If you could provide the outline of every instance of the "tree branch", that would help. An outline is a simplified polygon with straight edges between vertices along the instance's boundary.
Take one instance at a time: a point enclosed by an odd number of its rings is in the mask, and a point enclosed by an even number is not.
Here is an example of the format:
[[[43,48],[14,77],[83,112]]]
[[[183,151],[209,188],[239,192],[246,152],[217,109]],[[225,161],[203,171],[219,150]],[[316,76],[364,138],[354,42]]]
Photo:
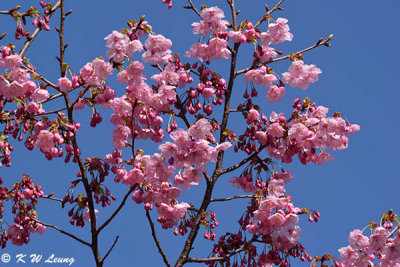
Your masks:
[[[253,195],[236,195],[238,196],[234,196],[225,198],[215,199],[211,199],[210,202],[221,202],[228,201],[236,199],[249,198],[255,198],[255,196]]]
[[[239,168],[257,156],[265,147],[265,145],[261,145],[258,149],[258,152],[253,153],[252,155],[246,158],[240,162],[228,168],[221,170],[221,175],[227,173],[228,173]]]
[[[146,216],[150,225],[153,239],[158,249],[158,250],[162,257],[164,262],[165,263],[167,267],[171,267],[171,265],[168,260],[165,253],[162,248],[160,243],[156,235],[156,234],[153,221],[152,220],[150,214],[148,210],[146,210]]]
[[[241,247],[230,253],[229,253],[222,257],[201,258],[189,258],[188,257],[187,262],[194,262],[201,263],[219,261],[223,261],[229,258],[234,255],[235,255],[245,250],[248,246],[250,244],[256,239],[256,236],[252,236],[254,237],[248,242],[242,245]]]
[[[24,56],[27,50],[30,46],[31,44],[43,28],[37,27],[31,36],[29,40],[26,41],[24,45],[19,54],[20,54],[21,57],[25,57]],[[52,15],[61,5],[62,0],[59,0],[53,7],[50,11],[48,15],[49,19]]]
[[[236,31],[237,29],[237,17],[236,13],[235,4],[234,0],[227,0],[227,1],[229,4],[231,12],[232,18],[232,22],[233,30]]]
[[[262,18],[258,21],[256,23],[254,26],[254,28],[257,28],[263,21],[267,20],[270,15],[276,10],[277,10],[284,1],[285,0],[280,0],[272,9],[266,12]]]
[[[190,5],[192,10],[201,18],[201,14],[200,13],[194,5],[191,0],[188,0],[188,1]]]
[[[134,191],[135,187],[132,186],[128,192],[125,195],[123,199],[118,207],[108,219],[98,228],[98,232],[99,232],[105,228],[115,217],[119,212],[125,204],[127,199],[131,192],[132,193]]]
[[[34,218],[29,218],[36,222],[41,224],[47,227],[53,228],[54,229],[65,235],[66,235],[87,246],[91,247],[91,244],[81,239],[70,233],[65,231],[54,225],[48,224],[43,222],[39,220]]]
[[[304,53],[322,45],[329,46],[328,42],[332,39],[333,35],[332,34],[330,35],[324,39],[321,38],[318,42],[311,46],[300,51],[281,57],[273,59],[271,59],[263,63],[257,64],[259,65],[249,67],[236,72],[235,75],[236,76],[243,74],[253,69],[255,69],[262,66],[262,65],[266,65],[271,63],[284,60],[290,58],[291,55],[295,54]]]
[[[387,236],[387,238],[389,238],[393,236],[396,232],[398,229],[399,231],[400,225],[399,223]]]
[[[119,238],[119,235],[117,235],[112,245],[104,257],[103,256],[102,262],[106,261],[105,260],[109,255],[115,246]]]
[[[51,196],[53,193],[50,195],[45,195],[41,198],[44,198],[60,202],[62,203],[64,201],[62,199],[56,198],[55,198]]]

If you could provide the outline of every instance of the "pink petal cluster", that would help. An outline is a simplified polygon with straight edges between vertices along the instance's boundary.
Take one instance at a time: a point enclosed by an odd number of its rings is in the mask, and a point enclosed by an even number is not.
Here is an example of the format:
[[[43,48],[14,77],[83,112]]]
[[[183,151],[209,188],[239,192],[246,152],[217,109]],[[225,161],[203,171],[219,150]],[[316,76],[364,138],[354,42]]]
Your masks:
[[[217,37],[213,37],[215,38],[210,39],[208,43],[207,44],[197,43],[193,44],[185,54],[186,57],[194,57],[199,58],[199,59],[204,61],[209,60],[216,60],[221,58],[228,59],[230,55],[230,51],[227,48],[227,44],[228,46],[227,40]]]
[[[276,75],[267,73],[267,68],[264,66],[262,66],[258,69],[256,69],[248,71],[244,76],[244,80],[247,82],[252,82],[255,84],[259,84],[264,87],[267,87],[273,84],[277,81]]]
[[[235,188],[241,188],[247,193],[254,193],[257,189],[256,185],[253,182],[251,174],[247,174],[239,177],[233,177],[233,178],[229,180]]]
[[[154,64],[158,64],[161,65],[168,62],[171,57],[171,51],[170,49],[172,45],[172,40],[165,38],[163,35],[159,34],[157,35],[149,35],[149,36],[145,42],[144,48],[145,47],[147,51],[142,55],[142,60],[145,62],[149,62],[149,61]]]
[[[303,89],[307,89],[309,85],[309,83],[314,83],[319,80],[318,79],[318,74],[322,74],[322,71],[314,65],[305,65],[303,61],[301,60],[297,60],[299,61],[294,61],[290,67],[289,66],[288,72],[283,73],[282,76],[282,80],[284,83],[288,83],[292,87],[297,87]]]
[[[154,141],[159,142],[165,137],[161,125],[163,120],[159,113],[169,110],[176,98],[175,86],[167,85],[176,82],[177,85],[186,82],[191,82],[186,72],[184,73],[179,69],[177,74],[173,70],[174,66],[167,65],[165,70],[158,76],[153,77],[159,82],[157,89],[152,88],[144,82],[145,76],[142,75],[144,67],[140,62],[134,61],[128,66],[126,70],[122,71],[118,74],[118,81],[121,83],[127,83],[126,91],[128,95],[121,98],[116,98],[108,100],[107,105],[113,107],[114,113],[111,117],[111,122],[116,125],[113,139],[115,147],[121,148],[125,147],[125,139],[130,138],[133,130],[136,134],[138,139],[145,139],[150,138]]]
[[[164,229],[172,228],[174,226],[178,224],[180,219],[185,216],[187,209],[191,206],[188,204],[183,202],[172,205],[173,206],[163,203],[157,208],[157,210],[159,214],[158,220],[161,224]]]
[[[72,83],[68,78],[64,77],[60,78],[58,80],[57,86],[59,87],[60,91],[66,93],[70,90],[72,89]]]
[[[347,148],[348,144],[348,139],[346,135],[351,134],[359,130],[359,126],[355,124],[348,125],[345,120],[340,117],[326,117],[328,109],[322,106],[319,106],[311,109],[311,113],[301,114],[294,120],[287,123],[283,113],[277,115],[274,111],[270,117],[270,124],[267,131],[257,131],[255,135],[260,144],[266,145],[266,150],[270,156],[280,159],[284,162],[291,162],[294,155],[298,154],[299,159],[303,164],[307,164],[311,162],[319,164],[323,164],[324,162],[333,160],[333,156],[325,151],[329,150],[332,151],[339,149],[340,150]]]
[[[272,237],[272,243],[275,250],[282,251],[287,251],[296,245],[297,241],[300,237],[300,228],[297,224],[298,222],[298,218],[297,214],[302,210],[293,205],[291,201],[291,197],[284,194],[285,191],[284,186],[293,178],[289,171],[281,173],[275,172],[271,179],[269,180],[267,190],[269,195],[262,201],[260,203],[257,209],[253,213],[253,222],[249,222],[246,226],[250,234],[257,234],[255,233]]]
[[[263,45],[264,46],[269,46],[269,44],[278,44],[285,41],[290,41],[293,39],[293,35],[289,32],[290,30],[289,26],[287,24],[288,20],[284,18],[278,18],[274,23],[270,23],[268,27],[268,31],[266,32],[261,33],[260,41]]]
[[[258,46],[254,54],[254,57],[259,59],[263,62],[269,61],[271,59],[277,57],[278,54],[277,53],[274,49],[268,46]]]
[[[340,261],[335,261],[335,267],[356,266],[378,266],[373,263],[379,260],[379,266],[386,267],[399,266],[400,264],[400,237],[398,232],[394,238],[389,238],[389,232],[383,227],[377,227],[370,236],[370,237],[363,235],[362,231],[357,229],[351,232],[348,239],[350,245],[339,249],[340,255]]]
[[[137,203],[145,203],[145,209],[152,209],[154,204],[157,208],[159,215],[158,221],[161,223],[164,229],[170,228],[178,224],[179,220],[184,216],[189,205],[185,203],[180,203],[170,204],[179,196],[181,192],[180,188],[173,186],[168,180],[174,175],[173,166],[168,166],[163,157],[157,153],[150,156],[144,155],[137,155],[135,158],[134,167],[128,172],[122,164],[121,151],[115,150],[112,154],[108,154],[105,159],[105,162],[113,165],[111,171],[116,175],[115,182],[123,181],[122,183],[132,186],[137,186],[139,189],[134,192],[132,199]]]
[[[47,157],[53,158],[54,157],[58,157],[62,155],[62,150],[58,148],[54,145],[58,144],[59,145],[63,144],[64,140],[60,135],[59,133],[53,133],[47,130],[40,130],[36,138],[36,141],[35,146],[41,150],[46,156]]]
[[[86,211],[83,216],[84,221],[89,222],[90,222],[90,212],[88,208],[87,207]],[[99,211],[96,209],[94,209],[95,214],[97,214]]]
[[[107,79],[113,72],[113,68],[111,63],[107,62],[106,62],[102,59],[96,59],[91,62],[86,64],[85,66],[81,68],[80,73],[81,77],[86,85],[87,86],[94,85],[98,86],[102,84],[103,80]]]
[[[200,22],[196,22],[192,23],[192,27],[194,25],[193,34],[203,34],[201,35],[206,36],[211,33],[215,35],[216,35],[220,32],[225,32],[227,28],[226,25],[229,22],[221,19],[225,17],[224,13],[220,8],[216,7],[211,7],[209,8],[205,8],[201,10],[201,14],[200,15],[202,19]]]
[[[131,42],[128,36],[117,31],[113,31],[111,34],[103,39],[107,40],[106,46],[108,49],[106,53],[107,57],[112,58],[115,63],[120,63],[127,57],[132,58],[136,52],[143,52],[143,47],[142,43],[138,40],[132,40]]]
[[[279,102],[285,95],[285,87],[283,86],[271,85],[267,92],[266,91],[266,96],[269,102]]]
[[[29,97],[36,93],[40,90],[40,92],[44,97],[48,94],[47,90],[42,89],[38,89],[36,85],[32,80],[28,70],[22,68],[22,58],[17,54],[12,55],[9,47],[6,46],[1,49],[0,60],[0,68],[7,67],[8,71],[5,75],[0,75],[0,96],[3,96],[7,99]]]
[[[215,162],[217,158],[216,158],[219,151],[228,149],[231,145],[230,143],[225,143],[212,147],[206,138],[210,137],[212,128],[210,123],[205,118],[199,120],[186,131],[182,129],[178,129],[170,134],[175,143],[167,142],[159,146],[163,156],[167,159],[169,159],[176,169],[180,169],[183,168],[183,172],[175,176],[174,181],[175,185],[181,185],[183,189],[189,189],[191,185],[198,185],[202,178],[202,172],[206,171],[206,164],[211,161]]]
[[[187,84],[193,82],[193,78],[189,75],[189,70],[185,70],[184,68],[170,64],[167,64],[161,73],[153,75],[151,78],[155,80],[157,84],[161,86],[164,85],[169,85],[176,86],[180,88],[184,88]]]

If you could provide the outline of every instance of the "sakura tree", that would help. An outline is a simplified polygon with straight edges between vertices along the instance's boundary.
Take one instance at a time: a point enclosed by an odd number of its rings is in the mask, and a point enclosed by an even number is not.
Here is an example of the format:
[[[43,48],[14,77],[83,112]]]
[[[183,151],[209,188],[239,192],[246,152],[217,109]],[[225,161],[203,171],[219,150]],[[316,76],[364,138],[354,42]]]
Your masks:
[[[11,167],[14,147],[17,142],[23,142],[28,150],[38,151],[51,162],[63,161],[77,173],[68,188],[60,188],[57,193],[46,192],[46,184],[37,185],[27,173],[17,184],[4,177],[6,186],[0,186],[1,215],[7,217],[5,210],[11,207],[13,221],[2,220],[1,248],[6,247],[8,241],[18,246],[29,243],[31,234],[54,230],[73,239],[92,250],[95,266],[102,266],[111,252],[118,253],[118,235],[105,251],[100,248],[102,231],[111,226],[128,202],[136,203],[138,216],[145,214],[153,241],[160,255],[160,265],[181,266],[191,263],[200,263],[211,266],[288,266],[296,258],[311,266],[400,266],[400,238],[398,234],[397,216],[391,210],[383,215],[379,223],[370,222],[365,229],[350,232],[349,246],[339,249],[340,259],[329,255],[310,255],[300,241],[301,230],[298,222],[301,217],[317,223],[321,214],[310,207],[297,207],[295,199],[284,188],[294,177],[287,167],[294,159],[304,164],[322,164],[333,159],[332,151],[347,149],[350,135],[361,129],[339,112],[329,112],[328,108],[307,98],[294,98],[289,114],[278,111],[267,113],[268,103],[277,102],[284,98],[287,88],[307,89],[310,83],[316,83],[322,70],[307,60],[305,53],[319,47],[330,47],[331,34],[298,51],[280,51],[279,44],[292,41],[294,35],[282,10],[283,0],[266,2],[264,15],[259,18],[242,18],[234,0],[221,1],[209,6],[189,0],[184,8],[188,10],[184,15],[193,17],[192,44],[182,56],[174,52],[173,37],[160,34],[144,16],[127,21],[127,28],[112,31],[104,39],[105,53],[75,70],[68,63],[68,43],[63,34],[71,11],[66,10],[64,0],[53,3],[41,1],[37,7],[15,7],[0,13],[16,20],[15,43],[1,44],[0,65],[2,72],[0,79],[0,147],[2,168]],[[51,79],[24,56],[41,31],[57,31],[59,44],[58,65],[59,76],[55,81]],[[39,200],[59,202],[69,223],[90,233],[90,241],[80,236],[81,230],[65,230],[49,222],[35,210]],[[113,148],[104,155],[96,155],[82,149],[85,137],[80,133],[109,122],[113,133],[103,141],[112,143]],[[219,223],[213,204],[234,206],[234,200],[248,203],[234,230]],[[157,234],[158,224],[172,235],[183,236],[185,240],[175,263],[171,262]],[[210,254],[198,259],[191,254],[198,238],[211,240]],[[199,205],[191,203],[182,195],[203,183],[206,188],[199,197]],[[231,187],[223,198],[216,198],[213,194],[221,179],[228,179]],[[288,66],[287,72],[277,73],[275,65],[282,61]],[[101,218],[102,209],[110,206],[114,209],[109,217]],[[216,235],[215,227],[226,229],[226,234]],[[112,193],[117,188],[127,188],[123,195]],[[244,68],[238,68],[239,57],[248,65]],[[172,0],[162,0],[168,8],[172,8]],[[243,194],[233,196],[234,187],[240,189]],[[53,21],[52,14],[58,14],[59,21]],[[91,120],[78,120],[83,116]],[[151,77],[143,74],[152,71]],[[237,85],[246,82],[245,88]]]

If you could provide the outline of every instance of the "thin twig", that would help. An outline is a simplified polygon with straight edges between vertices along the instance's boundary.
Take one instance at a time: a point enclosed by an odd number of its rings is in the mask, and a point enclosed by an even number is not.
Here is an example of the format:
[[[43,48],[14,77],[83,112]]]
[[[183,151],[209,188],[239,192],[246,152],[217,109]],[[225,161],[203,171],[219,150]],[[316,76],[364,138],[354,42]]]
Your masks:
[[[262,18],[258,21],[257,22],[254,26],[254,28],[256,28],[264,21],[268,19],[268,18],[271,14],[272,13],[279,8],[279,7],[284,1],[285,0],[280,0],[272,9],[266,12]]]
[[[238,196],[234,196],[225,198],[215,199],[211,199],[210,202],[221,202],[228,201],[236,199],[249,198],[255,198],[255,196],[253,195],[236,195]]]
[[[24,66],[22,66],[24,69],[32,73],[33,74],[40,76],[40,78],[38,78],[45,82],[48,86],[50,86],[60,92],[59,88],[53,83],[48,80],[28,67]]]
[[[106,261],[105,260],[109,255],[116,244],[119,238],[119,235],[117,235],[112,245],[104,257],[103,256],[102,262]]]
[[[132,186],[128,192],[125,195],[123,199],[118,207],[108,219],[98,228],[98,232],[99,232],[109,224],[119,212],[125,204],[127,199],[132,192],[134,191],[135,187]]]
[[[56,110],[50,111],[49,111],[38,115],[49,115],[50,114],[57,113],[63,110],[64,110],[68,109],[64,107],[65,108],[61,108]]]
[[[171,267],[171,265],[168,260],[164,251],[163,250],[157,237],[156,234],[153,221],[152,220],[150,214],[148,210],[146,210],[146,216],[150,225],[153,239],[158,249],[158,250],[162,257],[164,262],[165,263],[167,267]]]
[[[396,232],[398,229],[399,231],[400,225],[399,223],[387,236],[387,238],[389,238],[393,236]]]
[[[41,198],[44,198],[52,200],[57,201],[62,203],[64,201],[62,199],[56,198],[53,197],[48,195],[45,195]]]
[[[59,94],[48,96],[50,97],[40,102],[40,104],[43,104],[50,101],[63,96],[65,94],[61,93],[57,93]],[[81,87],[77,87],[77,88],[72,89],[67,92],[69,93]],[[85,90],[86,92],[86,89]]]
[[[229,253],[222,257],[201,258],[189,258],[185,261],[188,262],[195,262],[199,263],[210,262],[219,261],[223,261],[231,257],[232,256],[237,254],[245,250],[248,246],[249,245],[256,240],[256,236],[252,236],[254,237],[248,242],[242,245],[241,247],[230,253]]]
[[[288,55],[273,59],[271,59],[265,62],[258,64],[259,65],[249,67],[236,72],[235,75],[236,76],[243,74],[253,69],[255,69],[262,66],[262,65],[266,65],[271,63],[284,60],[290,58],[291,55],[296,54],[304,53],[313,49],[320,46],[327,45],[328,41],[329,41],[332,39],[333,35],[332,34],[322,40],[320,39],[318,42],[311,46],[302,50]]]
[[[265,145],[262,145],[258,148],[258,152],[253,153],[252,155],[244,159],[238,163],[228,168],[221,170],[221,175],[227,173],[228,173],[239,168],[257,156],[265,147]]]
[[[65,231],[54,225],[48,224],[41,221],[37,219],[33,218],[31,218],[32,220],[45,226],[48,227],[52,228],[60,232],[61,233],[70,237],[87,246],[91,247],[91,244],[81,239],[70,233]]]
[[[201,18],[201,14],[200,13],[194,5],[191,0],[188,0],[188,1],[190,5],[192,10]]]
[[[42,29],[41,27],[37,27],[31,36],[29,40],[26,41],[24,45],[19,54],[20,54],[21,57],[24,57],[24,55],[29,47],[33,41],[35,39]],[[53,7],[50,11],[48,15],[49,19],[55,11],[61,6],[61,1],[63,0],[59,0]]]

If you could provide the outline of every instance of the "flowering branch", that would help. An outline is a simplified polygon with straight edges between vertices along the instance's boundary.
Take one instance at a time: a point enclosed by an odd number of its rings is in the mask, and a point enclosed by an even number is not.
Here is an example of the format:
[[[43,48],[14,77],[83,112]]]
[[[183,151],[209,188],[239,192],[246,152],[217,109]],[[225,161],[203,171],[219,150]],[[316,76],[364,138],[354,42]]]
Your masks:
[[[188,8],[192,9],[199,17],[201,17],[200,13],[194,5],[192,1],[190,0],[188,0],[188,1],[190,5],[191,6],[187,8],[190,9]]]
[[[41,198],[44,198],[60,202],[62,203],[64,201],[61,199],[52,197],[52,194],[48,195],[45,195]]]
[[[153,239],[158,249],[158,250],[162,257],[164,262],[165,263],[167,267],[171,267],[171,265],[168,260],[165,253],[162,248],[156,234],[153,221],[152,220],[149,212],[146,208],[146,216],[150,225]]]
[[[202,263],[206,262],[223,261],[245,250],[246,250],[249,245],[256,240],[257,236],[255,234],[252,239],[246,243],[244,244],[234,251],[230,253],[227,253],[225,256],[221,257],[202,258],[191,258],[187,259],[187,262],[193,262]]]
[[[278,9],[281,9],[280,6],[284,1],[285,0],[281,0],[270,10],[267,10],[267,11],[262,18],[258,21],[256,23],[254,26],[254,28],[257,28],[262,22],[266,21],[273,12]],[[268,9],[267,4],[266,7]]]
[[[37,27],[31,36],[25,43],[19,54],[22,58],[24,56],[27,50],[30,46],[31,44],[40,32],[42,29],[41,27]],[[49,19],[55,11],[61,6],[62,0],[59,0],[53,7],[50,11],[48,15]]]
[[[253,153],[252,155],[246,158],[240,162],[228,168],[221,170],[221,174],[229,173],[230,172],[239,168],[257,156],[265,147],[265,145],[261,145],[258,149],[258,152]]]
[[[105,260],[109,255],[115,246],[119,238],[119,235],[117,235],[112,245],[104,257],[103,256],[102,262],[106,261]]]
[[[31,217],[30,219],[47,227],[53,228],[61,233],[70,237],[87,246],[91,247],[91,244],[81,239],[70,233],[65,231],[54,225],[48,224],[36,219]]]
[[[319,40],[313,45],[300,51],[284,56],[278,58],[272,59],[269,60],[263,63],[258,64],[254,66],[249,67],[236,72],[235,75],[236,76],[246,73],[251,70],[254,69],[255,69],[263,65],[265,66],[266,65],[274,62],[281,61],[287,59],[289,59],[292,55],[297,54],[301,54],[306,52],[323,45],[328,47],[331,45],[328,43],[333,37],[332,33],[331,35],[330,35],[324,39],[322,38]]]
[[[118,207],[108,219],[100,226],[97,230],[98,233],[104,229],[115,217],[119,212],[125,204],[127,199],[131,193],[135,190],[135,187],[133,185],[128,192],[125,195],[123,199]]]

